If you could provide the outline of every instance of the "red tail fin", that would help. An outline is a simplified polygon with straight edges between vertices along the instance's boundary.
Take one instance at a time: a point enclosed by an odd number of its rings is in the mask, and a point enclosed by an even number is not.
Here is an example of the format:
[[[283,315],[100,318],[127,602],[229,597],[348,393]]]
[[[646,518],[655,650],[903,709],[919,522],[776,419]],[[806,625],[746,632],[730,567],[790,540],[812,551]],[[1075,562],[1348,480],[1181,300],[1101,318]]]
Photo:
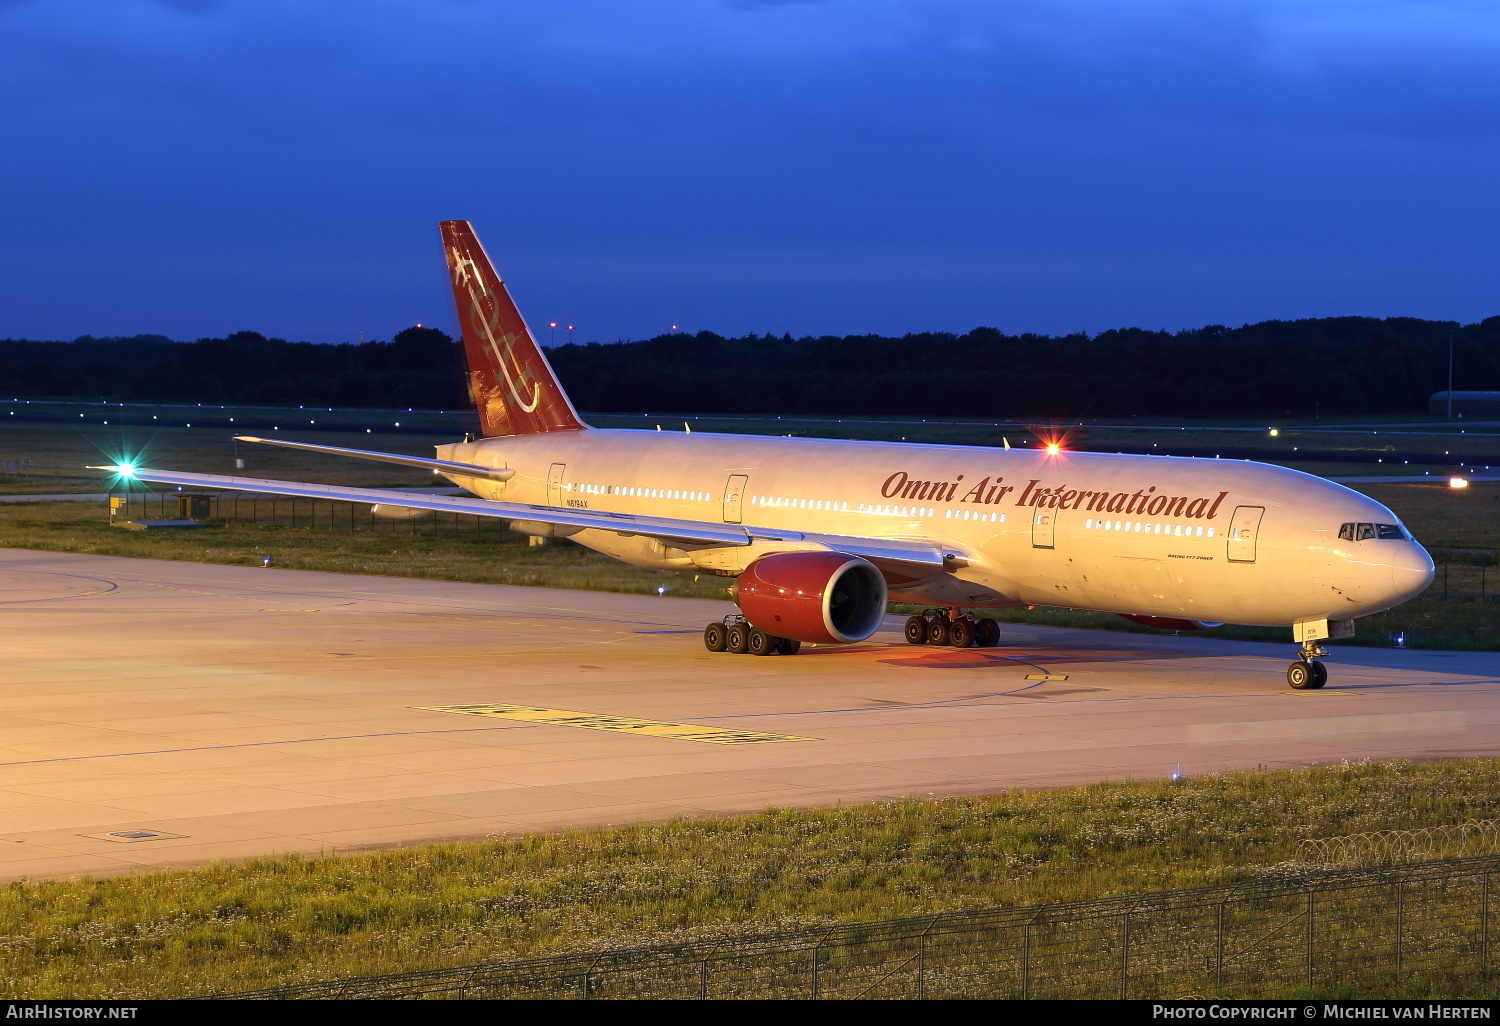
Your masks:
[[[525,434],[585,428],[467,221],[444,221],[439,225],[457,308],[468,375],[468,391],[478,413],[483,436]]]

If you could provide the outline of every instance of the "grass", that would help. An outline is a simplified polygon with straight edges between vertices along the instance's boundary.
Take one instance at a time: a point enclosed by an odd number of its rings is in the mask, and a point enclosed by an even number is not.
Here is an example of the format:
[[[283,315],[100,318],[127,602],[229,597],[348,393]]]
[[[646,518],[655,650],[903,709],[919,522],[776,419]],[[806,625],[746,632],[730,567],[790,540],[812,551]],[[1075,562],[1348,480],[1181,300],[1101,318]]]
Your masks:
[[[318,527],[307,526],[309,501],[299,502],[301,526],[292,526],[288,518],[289,501],[278,502],[280,522],[231,521],[194,530],[133,531],[109,526],[102,504],[74,502],[0,504],[0,546],[127,557],[169,559],[237,565],[260,565],[266,556],[282,568],[485,583],[650,594],[662,586],[678,597],[726,598],[724,579],[638,569],[567,541],[551,541],[544,547],[528,547],[527,539],[490,518],[440,516],[416,521],[373,520],[361,511],[356,530],[327,528],[327,513],[333,504],[319,502]],[[337,515],[342,526],[350,505],[341,503]],[[269,500],[261,500],[262,511],[270,508]]]
[[[6,997],[172,997],[295,982],[983,907],[1019,905],[1244,881],[1293,858],[1301,838],[1455,823],[1500,815],[1500,759],[1467,759],[1430,763],[1364,763],[1296,770],[1224,773],[1176,781],[1108,783],[1056,790],[874,804],[584,830],[324,857],[281,856],[110,879],[15,883],[0,889],[0,986]]]
[[[234,474],[236,457],[247,461],[243,475],[367,487],[393,487],[433,485],[431,472],[380,463],[330,457],[250,443],[235,443],[228,428],[139,427],[12,424],[0,422],[0,458],[10,460],[30,459],[30,473],[0,474],[0,494],[42,494],[97,493],[106,491],[113,476],[84,468],[133,458],[139,465],[197,473]],[[427,435],[371,435],[360,432],[317,432],[306,437],[317,444],[431,456],[434,444],[454,441],[462,432]]]

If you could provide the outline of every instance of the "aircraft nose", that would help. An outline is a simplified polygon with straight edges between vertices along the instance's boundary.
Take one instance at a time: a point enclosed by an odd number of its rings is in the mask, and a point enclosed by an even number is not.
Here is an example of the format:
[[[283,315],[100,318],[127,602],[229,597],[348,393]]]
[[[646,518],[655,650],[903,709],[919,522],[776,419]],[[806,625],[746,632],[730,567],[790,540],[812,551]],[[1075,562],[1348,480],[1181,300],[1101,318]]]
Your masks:
[[[1415,542],[1405,542],[1392,562],[1393,600],[1398,604],[1416,597],[1429,589],[1435,575],[1435,566],[1430,556],[1422,546]]]

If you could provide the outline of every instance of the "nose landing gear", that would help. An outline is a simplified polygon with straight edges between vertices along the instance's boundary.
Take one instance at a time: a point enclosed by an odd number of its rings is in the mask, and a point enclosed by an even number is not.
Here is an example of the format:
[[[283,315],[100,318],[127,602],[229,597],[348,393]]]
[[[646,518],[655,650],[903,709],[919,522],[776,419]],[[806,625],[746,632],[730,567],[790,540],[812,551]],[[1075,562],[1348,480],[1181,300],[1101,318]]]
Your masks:
[[[1326,666],[1316,658],[1329,654],[1313,640],[1303,641],[1298,653],[1298,660],[1290,665],[1287,671],[1287,680],[1290,687],[1299,690],[1314,690],[1323,688],[1327,682],[1328,672]]]

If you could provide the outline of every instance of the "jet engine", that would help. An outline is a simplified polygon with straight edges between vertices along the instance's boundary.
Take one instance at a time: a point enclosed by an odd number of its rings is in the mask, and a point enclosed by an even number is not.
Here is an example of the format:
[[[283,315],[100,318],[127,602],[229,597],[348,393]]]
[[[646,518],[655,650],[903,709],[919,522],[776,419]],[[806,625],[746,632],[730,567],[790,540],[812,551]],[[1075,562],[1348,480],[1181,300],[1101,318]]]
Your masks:
[[[730,591],[748,622],[768,634],[811,643],[846,643],[862,641],[876,632],[887,610],[887,585],[882,575],[869,561],[842,553],[813,551],[769,554],[751,562]]]
[[[1145,615],[1119,613],[1121,617],[1131,621],[1155,628],[1177,630],[1200,630],[1221,627],[1223,623]]]
[[[371,514],[377,517],[393,520],[415,520],[430,515],[430,510],[381,503],[372,505],[370,509]]]

